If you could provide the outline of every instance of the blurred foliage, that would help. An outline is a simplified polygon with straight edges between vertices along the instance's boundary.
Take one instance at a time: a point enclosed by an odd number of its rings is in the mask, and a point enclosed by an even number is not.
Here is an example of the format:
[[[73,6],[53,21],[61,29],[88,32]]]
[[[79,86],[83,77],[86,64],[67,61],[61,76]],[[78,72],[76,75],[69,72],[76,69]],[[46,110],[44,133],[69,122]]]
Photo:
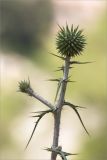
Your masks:
[[[7,147],[8,148],[13,146],[13,142],[14,143],[9,130],[9,126],[2,122],[0,122],[0,136],[1,134],[0,139],[0,154],[2,150],[3,149]],[[5,127],[4,128],[4,126],[5,126]],[[7,137],[7,135],[8,135],[8,136]],[[1,158],[1,157],[0,156],[0,158]]]
[[[6,93],[5,91],[2,95],[1,102],[1,106],[3,106],[3,110],[2,114],[3,118],[4,121],[9,123],[9,122],[17,116],[21,114],[22,113],[25,108],[26,110],[27,105],[27,101],[24,101],[24,99],[20,97],[19,98],[17,92],[15,90],[16,94],[14,95],[14,93],[15,92]],[[10,100],[13,95],[14,98],[11,100]],[[15,95],[16,95],[17,95],[16,97]],[[6,98],[6,102],[5,100]]]
[[[53,20],[53,10],[52,1],[50,0],[27,0],[18,1],[8,0],[1,0],[0,3],[0,23],[1,21],[0,28],[0,38],[1,48],[6,50],[9,51],[15,51],[20,54],[23,55],[31,56],[31,55],[33,51],[34,50],[42,47],[44,39],[46,40],[46,38],[50,30],[51,24]]]
[[[80,159],[83,159],[84,156],[87,160],[106,160],[107,158],[107,126],[104,127],[101,127],[100,132],[96,134],[96,136],[88,141],[89,142],[85,143],[82,149],[82,155],[80,155]]]
[[[0,156],[2,153],[2,149],[6,149],[7,147],[7,149],[13,147],[15,145],[16,147],[16,145],[12,137],[11,138],[10,127],[9,129],[10,125],[10,124],[12,121],[13,120],[19,115],[21,115],[26,108],[27,106],[27,101],[20,97],[14,95],[18,95],[16,91],[15,91],[13,87],[13,90],[9,92],[5,90],[5,89],[1,87],[1,91],[0,104],[1,105],[0,108],[0,136],[1,134],[0,139]],[[1,155],[0,157],[1,159]]]
[[[94,137],[92,134],[92,138],[85,142],[81,150],[81,152],[83,152],[81,156],[80,154],[80,159],[84,159],[84,157],[88,160],[106,160],[107,158],[107,96],[107,77],[106,73],[107,61],[107,44],[107,24],[106,17],[107,19],[106,11],[107,10],[105,10],[102,17],[98,19],[94,30],[90,31],[91,35],[90,33],[89,39],[90,47],[88,50],[88,51],[91,55],[94,54],[93,56],[95,60],[94,68],[91,68],[90,72],[88,69],[89,74],[92,76],[91,81],[90,81],[89,82],[89,85],[87,85],[88,91],[83,94],[83,96],[86,96],[87,102],[92,103],[93,103],[96,110],[97,112],[99,109],[99,115],[96,115],[101,119],[99,122],[99,129],[94,131]],[[89,75],[88,77],[89,79],[90,80]],[[91,94],[90,92],[91,89]]]

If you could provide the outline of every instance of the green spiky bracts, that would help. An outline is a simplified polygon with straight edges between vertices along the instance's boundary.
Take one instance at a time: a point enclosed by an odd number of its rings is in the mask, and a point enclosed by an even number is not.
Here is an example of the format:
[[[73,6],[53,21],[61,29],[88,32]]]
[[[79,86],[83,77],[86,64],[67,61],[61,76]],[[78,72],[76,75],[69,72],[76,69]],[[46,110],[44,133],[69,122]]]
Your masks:
[[[28,81],[24,81],[26,80],[19,82],[19,91],[22,92],[26,93],[28,89],[32,88],[30,86],[30,80],[28,78]]]
[[[59,25],[60,29],[57,35],[56,43],[58,52],[63,56],[67,56],[72,57],[79,55],[80,55],[84,48],[86,43],[86,40],[83,34],[82,35],[83,30],[79,30],[79,26],[78,25],[75,29],[72,24],[71,28],[70,29],[66,23],[66,27],[64,28],[65,27],[60,27]]]

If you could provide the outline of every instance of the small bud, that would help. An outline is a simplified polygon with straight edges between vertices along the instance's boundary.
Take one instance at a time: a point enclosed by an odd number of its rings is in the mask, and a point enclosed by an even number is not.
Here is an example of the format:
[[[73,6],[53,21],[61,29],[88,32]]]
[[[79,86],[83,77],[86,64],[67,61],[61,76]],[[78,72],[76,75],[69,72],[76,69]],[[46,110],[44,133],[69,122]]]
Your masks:
[[[19,82],[19,91],[25,93],[27,93],[30,88],[31,90],[30,84],[30,80],[28,78],[28,81],[22,80],[24,81]]]

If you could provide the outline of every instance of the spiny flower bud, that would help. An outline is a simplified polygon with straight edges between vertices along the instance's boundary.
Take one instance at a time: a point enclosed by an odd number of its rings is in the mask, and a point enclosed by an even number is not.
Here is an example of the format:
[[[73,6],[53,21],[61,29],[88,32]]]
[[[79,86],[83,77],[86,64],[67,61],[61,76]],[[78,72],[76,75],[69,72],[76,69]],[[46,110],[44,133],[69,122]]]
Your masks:
[[[19,83],[19,91],[22,92],[27,93],[28,89],[31,89],[30,84],[30,80],[26,81],[24,80],[20,82]]]
[[[82,33],[83,30],[79,30],[78,28],[80,27],[78,25],[75,29],[73,26],[73,24],[69,30],[67,23],[65,28],[63,27],[58,26],[60,27],[60,30],[57,35],[56,43],[58,52],[63,56],[67,56],[72,57],[79,55],[80,55],[84,48],[86,43],[86,40],[83,34]]]

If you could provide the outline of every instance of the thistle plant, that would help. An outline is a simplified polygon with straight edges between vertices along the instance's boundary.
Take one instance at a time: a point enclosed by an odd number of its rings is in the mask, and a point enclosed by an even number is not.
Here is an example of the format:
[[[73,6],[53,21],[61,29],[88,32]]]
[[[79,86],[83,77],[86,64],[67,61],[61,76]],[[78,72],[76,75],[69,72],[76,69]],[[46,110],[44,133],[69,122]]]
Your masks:
[[[27,144],[26,147],[27,148],[32,138],[37,126],[42,118],[47,114],[50,113],[53,115],[54,119],[54,126],[53,141],[51,146],[49,147],[51,148],[46,148],[47,151],[51,152],[51,160],[56,160],[58,154],[62,159],[63,160],[67,160],[67,157],[71,155],[75,155],[77,154],[68,153],[64,151],[63,152],[63,147],[59,145],[58,141],[59,141],[60,124],[61,118],[61,113],[64,106],[69,106],[75,112],[81,123],[86,133],[89,135],[89,133],[86,128],[82,120],[78,110],[80,109],[78,108],[85,108],[80,106],[72,104],[71,102],[66,101],[65,97],[67,86],[67,85],[70,81],[71,83],[75,81],[70,80],[70,78],[69,73],[73,66],[74,65],[78,64],[82,64],[91,63],[89,62],[83,62],[75,61],[74,62],[73,57],[78,56],[82,53],[86,44],[86,39],[84,35],[83,34],[83,30],[80,30],[78,25],[75,29],[73,25],[69,28],[67,24],[66,25],[65,27],[60,27],[59,25],[59,32],[57,33],[56,40],[56,47],[59,55],[53,54],[52,52],[52,55],[58,57],[56,58],[60,58],[64,62],[63,66],[59,67],[57,71],[61,71],[63,72],[63,76],[61,78],[49,79],[49,81],[54,81],[58,82],[58,85],[56,91],[55,99],[55,103],[53,104],[48,101],[36,93],[32,88],[30,82],[30,80],[26,81],[25,80],[20,82],[19,83],[19,91],[27,94],[35,98],[48,107],[48,109],[43,111],[35,112],[33,117],[37,119],[34,128]]]

